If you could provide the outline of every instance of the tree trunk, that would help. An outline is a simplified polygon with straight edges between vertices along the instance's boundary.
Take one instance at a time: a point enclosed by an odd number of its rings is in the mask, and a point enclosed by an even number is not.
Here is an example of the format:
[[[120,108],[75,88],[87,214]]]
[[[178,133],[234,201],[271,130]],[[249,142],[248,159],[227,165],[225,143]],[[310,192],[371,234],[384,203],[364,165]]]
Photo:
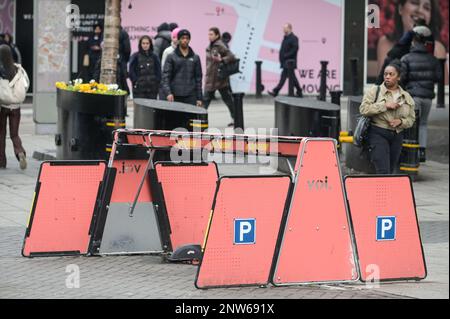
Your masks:
[[[103,47],[101,63],[100,83],[109,84],[117,84],[117,63],[119,52],[119,38],[121,22],[121,0],[105,0],[104,47]]]

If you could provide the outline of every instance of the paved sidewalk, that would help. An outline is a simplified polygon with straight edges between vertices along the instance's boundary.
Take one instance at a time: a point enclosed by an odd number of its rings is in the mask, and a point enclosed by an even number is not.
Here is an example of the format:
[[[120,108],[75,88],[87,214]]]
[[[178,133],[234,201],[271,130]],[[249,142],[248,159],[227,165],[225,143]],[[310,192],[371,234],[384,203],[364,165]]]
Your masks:
[[[422,167],[420,178],[414,185],[416,199],[428,270],[428,278],[421,282],[382,284],[380,288],[370,289],[361,284],[349,285],[278,288],[251,288],[217,289],[204,291],[195,289],[194,282],[197,267],[189,265],[164,264],[159,256],[112,257],[42,258],[29,259],[21,257],[20,252],[37,176],[40,162],[29,158],[29,168],[25,171],[20,171],[18,164],[12,153],[11,142],[7,141],[8,168],[0,171],[0,298],[202,298],[238,299],[246,298],[449,298],[449,182],[448,165],[430,161]],[[23,110],[21,136],[29,156],[37,151],[43,152],[54,150],[54,136],[35,136],[31,110]],[[273,105],[249,101],[245,106],[246,126],[251,127],[273,127]],[[214,102],[210,110],[210,127],[224,128],[230,120],[225,106]],[[66,267],[74,263],[80,267],[81,288],[77,289],[66,289]],[[130,115],[128,122],[133,119]]]

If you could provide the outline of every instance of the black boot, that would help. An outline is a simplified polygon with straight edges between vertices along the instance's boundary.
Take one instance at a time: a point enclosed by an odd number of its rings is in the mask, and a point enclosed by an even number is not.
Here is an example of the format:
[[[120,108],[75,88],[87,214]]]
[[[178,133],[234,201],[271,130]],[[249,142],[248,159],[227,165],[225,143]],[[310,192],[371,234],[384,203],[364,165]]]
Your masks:
[[[419,147],[419,160],[421,163],[425,163],[426,161],[426,148],[421,147],[420,149]]]
[[[275,89],[271,91],[267,91],[269,92],[267,93],[273,97],[277,97],[279,93],[279,91]]]

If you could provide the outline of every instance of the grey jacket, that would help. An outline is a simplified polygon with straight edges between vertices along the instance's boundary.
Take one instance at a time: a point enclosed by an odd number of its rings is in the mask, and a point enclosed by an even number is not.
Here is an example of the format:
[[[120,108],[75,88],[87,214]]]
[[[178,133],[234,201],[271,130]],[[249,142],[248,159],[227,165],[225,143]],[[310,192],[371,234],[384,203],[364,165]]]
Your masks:
[[[163,53],[167,47],[168,48],[171,44],[172,42],[171,35],[171,31],[160,31],[156,36],[153,45],[153,50],[156,55],[159,59],[161,62]]]

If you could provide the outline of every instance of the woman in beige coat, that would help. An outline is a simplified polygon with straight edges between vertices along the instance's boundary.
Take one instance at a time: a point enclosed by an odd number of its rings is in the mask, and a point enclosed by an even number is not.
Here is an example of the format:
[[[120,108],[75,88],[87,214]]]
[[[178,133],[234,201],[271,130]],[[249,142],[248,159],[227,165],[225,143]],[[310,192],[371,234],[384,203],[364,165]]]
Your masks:
[[[401,77],[401,68],[399,60],[391,62],[385,69],[383,85],[373,87],[365,94],[360,109],[361,115],[371,118],[371,125],[369,129],[369,150],[371,160],[375,167],[376,173],[381,175],[394,174],[398,168],[402,147],[404,130],[412,127],[415,121],[415,106],[414,101],[410,94],[402,89],[399,84]]]

